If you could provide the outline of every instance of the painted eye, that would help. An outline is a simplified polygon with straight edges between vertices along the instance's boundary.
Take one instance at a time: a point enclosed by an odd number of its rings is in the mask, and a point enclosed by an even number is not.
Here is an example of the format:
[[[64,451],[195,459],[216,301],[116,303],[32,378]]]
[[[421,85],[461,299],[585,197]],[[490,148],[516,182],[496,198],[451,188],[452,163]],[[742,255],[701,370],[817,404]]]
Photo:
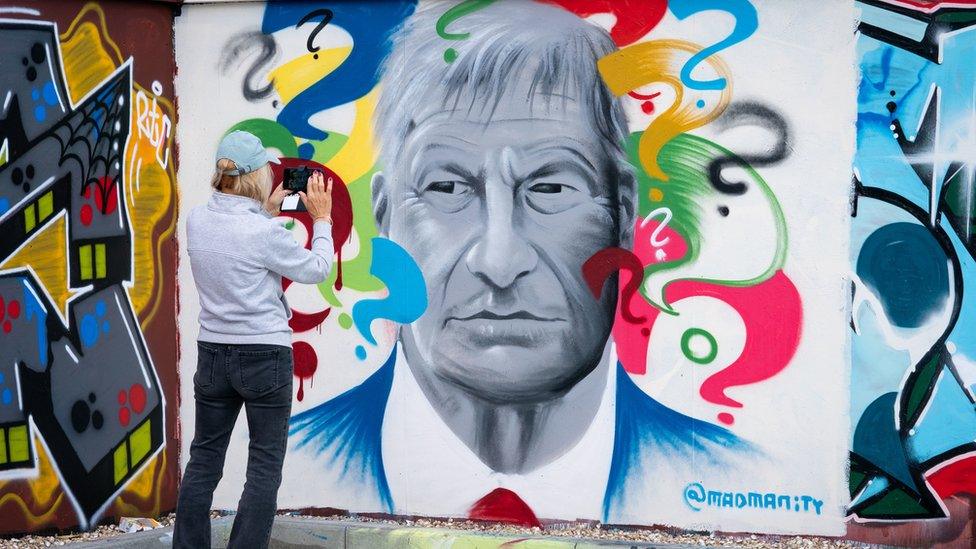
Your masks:
[[[553,214],[562,212],[582,203],[586,200],[587,195],[582,193],[573,186],[559,183],[540,182],[530,185],[526,190],[526,202],[536,211],[546,214]]]
[[[427,187],[426,191],[431,192],[454,194],[464,192],[463,189],[464,184],[459,181],[434,181]]]
[[[453,180],[443,180],[441,181],[434,181],[427,185],[422,194],[424,199],[438,210],[447,213],[454,213],[463,209],[475,195],[471,186],[463,181]]]
[[[561,193],[566,186],[560,184],[552,183],[538,183],[531,186],[529,190],[532,192],[550,194]]]

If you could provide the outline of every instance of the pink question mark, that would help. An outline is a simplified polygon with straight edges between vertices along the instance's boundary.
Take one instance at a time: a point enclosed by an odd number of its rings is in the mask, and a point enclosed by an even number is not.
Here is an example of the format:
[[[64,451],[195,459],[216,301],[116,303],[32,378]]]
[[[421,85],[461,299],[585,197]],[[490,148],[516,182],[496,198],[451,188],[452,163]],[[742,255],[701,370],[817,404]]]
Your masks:
[[[665,289],[665,298],[669,304],[688,297],[707,296],[719,299],[733,307],[743,320],[746,330],[746,340],[742,352],[732,364],[708,377],[700,386],[699,393],[706,402],[741,409],[743,404],[726,395],[726,388],[756,383],[773,377],[786,367],[795,354],[802,331],[802,303],[797,289],[781,270],[772,277],[759,284],[747,287],[735,287],[683,280],[673,282]],[[630,282],[632,268],[621,271],[620,303],[613,330],[619,358],[626,371],[634,375],[645,375],[649,366],[647,355],[650,333],[661,312],[648,303],[639,293],[625,291]],[[679,260],[687,254],[686,240],[667,224],[667,215],[660,222],[649,214],[646,219],[638,218],[635,226],[634,253],[644,266]],[[734,415],[722,411],[717,420],[726,425],[734,424]],[[634,316],[647,317],[647,323],[633,323]]]
[[[743,319],[746,329],[745,345],[740,355],[732,364],[708,377],[700,386],[700,393],[704,400],[715,404],[741,409],[744,404],[724,394],[728,388],[756,383],[773,377],[785,368],[795,354],[800,338],[802,326],[802,306],[799,294],[792,282],[782,271],[777,271],[773,277],[757,285],[746,287],[736,287],[686,281],[674,282],[666,293],[669,302],[693,296],[704,296],[713,297],[730,305]],[[731,425],[735,421],[732,413],[722,412],[717,417],[722,424]]]

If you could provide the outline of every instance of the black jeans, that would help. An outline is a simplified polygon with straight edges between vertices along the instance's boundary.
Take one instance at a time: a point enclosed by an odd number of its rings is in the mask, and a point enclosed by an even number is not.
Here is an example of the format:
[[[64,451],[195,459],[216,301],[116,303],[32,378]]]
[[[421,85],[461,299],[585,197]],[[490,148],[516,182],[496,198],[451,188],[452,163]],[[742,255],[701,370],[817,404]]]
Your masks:
[[[214,491],[222,475],[226,450],[241,407],[245,407],[250,439],[245,484],[232,529],[228,548],[267,548],[277,505],[277,497],[287,442],[288,422],[291,413],[293,362],[292,348],[272,345],[232,345],[198,342],[198,367],[193,381],[196,406],[196,428],[178,497],[173,547],[199,549],[211,546],[210,513]]]

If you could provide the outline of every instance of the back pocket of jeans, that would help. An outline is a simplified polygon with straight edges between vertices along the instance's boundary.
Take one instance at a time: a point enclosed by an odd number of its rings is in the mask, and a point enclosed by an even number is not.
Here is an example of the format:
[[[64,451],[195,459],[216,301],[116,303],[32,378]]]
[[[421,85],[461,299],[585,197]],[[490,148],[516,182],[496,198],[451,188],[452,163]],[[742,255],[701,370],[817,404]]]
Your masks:
[[[217,360],[217,352],[214,348],[198,343],[198,364],[193,379],[195,385],[202,388],[208,388],[213,384],[215,364]]]
[[[259,394],[266,392],[277,387],[279,349],[246,350],[242,350],[238,352],[240,371],[241,385],[243,389]]]

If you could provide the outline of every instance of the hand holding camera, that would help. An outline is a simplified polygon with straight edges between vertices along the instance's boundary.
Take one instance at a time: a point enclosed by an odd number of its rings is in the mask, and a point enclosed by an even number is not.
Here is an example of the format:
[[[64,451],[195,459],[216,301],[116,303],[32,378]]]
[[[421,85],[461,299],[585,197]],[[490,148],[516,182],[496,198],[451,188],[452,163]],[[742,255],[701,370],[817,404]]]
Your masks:
[[[315,221],[321,220],[331,222],[332,199],[331,195],[333,180],[329,177],[327,183],[323,182],[324,176],[321,171],[305,166],[293,168],[285,168],[282,185],[277,188],[269,199],[269,203],[281,193],[284,195],[278,201],[279,206],[283,197],[298,195],[304,208]],[[298,201],[296,200],[287,207],[288,211],[302,211],[302,208],[296,208]]]
[[[264,209],[273,216],[279,215],[281,211],[284,199],[293,193],[283,185],[278,185],[264,203]]]
[[[323,181],[323,174],[319,171],[315,171],[310,175],[305,191],[298,190],[300,197],[313,221],[326,221],[332,223],[331,215],[332,207],[332,194],[333,179],[330,177],[327,182]]]

